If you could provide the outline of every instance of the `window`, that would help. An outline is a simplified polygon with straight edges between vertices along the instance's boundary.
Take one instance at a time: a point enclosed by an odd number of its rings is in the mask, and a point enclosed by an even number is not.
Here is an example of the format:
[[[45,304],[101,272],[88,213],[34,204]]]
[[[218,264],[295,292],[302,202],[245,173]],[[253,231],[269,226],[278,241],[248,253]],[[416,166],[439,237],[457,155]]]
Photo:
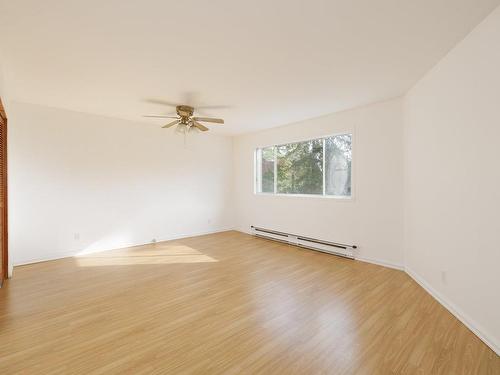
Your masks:
[[[352,168],[351,164],[352,160],[352,137],[349,133],[348,135],[341,135],[330,137],[324,139],[325,159],[325,195],[342,196],[351,196],[351,172]]]
[[[352,151],[352,134],[343,134],[317,139],[256,149],[256,192],[272,194],[331,196],[342,197],[351,197]]]
[[[269,148],[257,149],[258,158],[260,161],[258,167],[259,167],[260,185],[259,192],[266,193],[274,193],[275,158],[275,154],[274,147],[267,147]]]

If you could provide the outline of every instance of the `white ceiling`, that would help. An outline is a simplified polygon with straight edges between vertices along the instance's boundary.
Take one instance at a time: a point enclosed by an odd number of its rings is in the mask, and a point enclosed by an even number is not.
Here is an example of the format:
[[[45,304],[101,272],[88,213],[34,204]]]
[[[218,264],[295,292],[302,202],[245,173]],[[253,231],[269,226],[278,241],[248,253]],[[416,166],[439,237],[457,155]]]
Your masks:
[[[142,114],[171,112],[169,108],[144,101],[152,98],[197,105],[224,105],[230,108],[205,110],[203,114],[220,116],[226,118],[223,133],[236,134],[280,125],[402,95],[477,24],[499,4],[500,0],[259,0],[172,1],[150,0],[65,0],[1,0],[1,42],[5,79],[10,99],[157,124],[162,121],[141,119]]]

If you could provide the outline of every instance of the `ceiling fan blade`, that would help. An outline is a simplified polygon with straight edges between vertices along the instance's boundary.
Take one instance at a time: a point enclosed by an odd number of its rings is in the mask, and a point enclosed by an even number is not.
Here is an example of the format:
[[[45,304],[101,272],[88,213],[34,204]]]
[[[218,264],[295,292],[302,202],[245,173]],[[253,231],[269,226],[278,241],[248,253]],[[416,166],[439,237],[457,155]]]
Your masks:
[[[179,120],[174,120],[176,121],[173,121],[161,127],[164,128],[169,128],[179,123]]]
[[[195,107],[198,109],[231,109],[232,107],[233,106],[225,105],[200,105]]]
[[[143,117],[150,118],[170,118],[177,119],[178,117],[179,116],[162,115],[143,115]]]
[[[215,118],[199,117],[193,117],[192,119],[195,121],[199,121],[215,123],[224,124],[224,120],[222,119]]]
[[[209,129],[205,126],[195,121],[193,121],[193,126],[197,128],[202,131],[208,131]]]
[[[147,98],[149,99],[145,99],[145,101],[150,103],[155,104],[164,105],[172,107],[175,107],[179,104],[163,100],[151,98]]]

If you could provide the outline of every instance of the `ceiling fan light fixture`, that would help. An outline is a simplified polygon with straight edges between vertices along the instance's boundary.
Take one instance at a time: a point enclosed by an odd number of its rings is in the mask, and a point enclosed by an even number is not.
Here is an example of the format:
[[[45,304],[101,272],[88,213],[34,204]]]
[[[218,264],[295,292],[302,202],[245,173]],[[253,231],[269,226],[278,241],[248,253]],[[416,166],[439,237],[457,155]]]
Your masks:
[[[185,124],[179,123],[176,128],[176,132],[181,134],[185,134],[186,130],[186,126],[184,125]]]

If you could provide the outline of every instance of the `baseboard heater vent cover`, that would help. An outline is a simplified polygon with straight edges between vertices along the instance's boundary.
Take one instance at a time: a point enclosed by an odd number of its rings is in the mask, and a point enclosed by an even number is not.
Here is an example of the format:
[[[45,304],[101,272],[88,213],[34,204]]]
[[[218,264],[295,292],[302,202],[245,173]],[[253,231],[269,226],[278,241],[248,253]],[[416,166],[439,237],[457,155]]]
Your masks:
[[[264,238],[278,241],[293,245],[323,252],[348,258],[354,259],[354,251],[358,246],[332,242],[308,237],[283,232],[257,227],[251,225],[252,234]]]

